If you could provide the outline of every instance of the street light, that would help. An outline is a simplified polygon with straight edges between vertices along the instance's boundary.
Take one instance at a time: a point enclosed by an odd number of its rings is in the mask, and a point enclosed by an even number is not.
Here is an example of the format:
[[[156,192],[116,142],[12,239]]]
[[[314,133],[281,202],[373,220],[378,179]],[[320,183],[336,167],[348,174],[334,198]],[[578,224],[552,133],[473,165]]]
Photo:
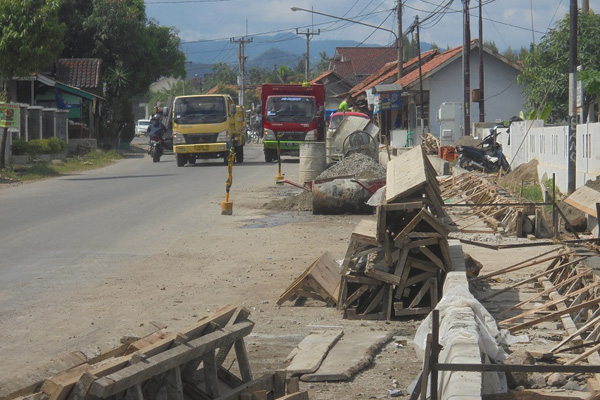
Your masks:
[[[397,34],[393,31],[388,29],[373,25],[345,18],[311,10],[306,9],[298,7],[291,7],[292,12],[301,11],[324,16],[353,23],[385,31],[390,33],[394,35],[396,47],[398,67],[397,75],[397,79],[400,80],[401,76],[401,72],[402,66],[401,64],[402,60],[399,43],[399,39]]]

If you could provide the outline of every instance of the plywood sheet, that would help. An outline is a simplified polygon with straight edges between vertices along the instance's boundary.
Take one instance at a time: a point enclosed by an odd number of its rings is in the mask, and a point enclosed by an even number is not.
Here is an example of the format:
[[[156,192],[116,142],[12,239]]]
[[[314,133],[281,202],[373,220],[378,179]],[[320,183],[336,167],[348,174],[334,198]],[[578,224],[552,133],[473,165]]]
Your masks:
[[[290,364],[286,369],[290,375],[295,375],[315,372],[319,367],[329,351],[343,334],[343,330],[323,330],[312,332],[301,341],[288,357],[292,359]]]
[[[565,199],[565,202],[570,205],[594,217],[597,217],[596,208],[596,203],[600,203],[600,192],[586,186],[582,186]]]
[[[387,203],[390,203],[397,199],[408,196],[412,193],[426,185],[428,177],[425,166],[423,153],[421,147],[417,146],[411,150],[388,162],[387,166],[386,197]]]
[[[300,379],[303,381],[346,381],[370,364],[374,356],[378,349],[391,339],[393,332],[381,331],[371,331],[367,332],[358,332],[350,333],[346,332],[344,335],[330,351],[318,370],[314,373],[302,375]]]

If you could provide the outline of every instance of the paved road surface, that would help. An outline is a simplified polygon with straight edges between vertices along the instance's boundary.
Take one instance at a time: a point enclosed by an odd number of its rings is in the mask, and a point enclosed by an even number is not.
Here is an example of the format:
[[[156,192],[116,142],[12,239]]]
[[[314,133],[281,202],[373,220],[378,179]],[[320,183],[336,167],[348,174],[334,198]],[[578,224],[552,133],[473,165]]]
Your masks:
[[[148,155],[126,159],[106,168],[80,174],[37,182],[0,190],[0,275],[0,290],[12,288],[42,276],[49,277],[56,269],[88,266],[102,260],[106,263],[116,262],[124,257],[145,256],[168,248],[181,236],[202,226],[202,215],[220,213],[219,204],[224,198],[227,169],[221,160],[206,160],[181,168],[176,167],[174,154],[168,153],[157,163],[152,163]],[[273,180],[275,164],[265,165],[261,148],[246,146],[245,164],[234,167],[234,186],[232,190]]]

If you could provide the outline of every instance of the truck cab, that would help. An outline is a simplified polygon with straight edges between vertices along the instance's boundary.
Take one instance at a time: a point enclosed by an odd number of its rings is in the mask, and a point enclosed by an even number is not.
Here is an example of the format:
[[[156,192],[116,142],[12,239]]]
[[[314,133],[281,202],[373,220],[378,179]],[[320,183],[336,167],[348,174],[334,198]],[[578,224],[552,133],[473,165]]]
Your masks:
[[[277,148],[280,147],[280,154],[291,155],[298,155],[300,144],[305,141],[324,141],[324,85],[285,85],[263,84],[261,97],[262,103],[263,142],[265,161],[270,162],[277,159]]]
[[[180,96],[174,99],[172,110],[173,150],[176,155],[177,167],[182,167],[187,163],[194,164],[197,159],[222,158],[226,164],[231,147],[236,152],[236,162],[243,162],[243,153],[244,139],[243,135],[244,119],[242,108],[235,105],[230,95],[217,95],[208,95]]]

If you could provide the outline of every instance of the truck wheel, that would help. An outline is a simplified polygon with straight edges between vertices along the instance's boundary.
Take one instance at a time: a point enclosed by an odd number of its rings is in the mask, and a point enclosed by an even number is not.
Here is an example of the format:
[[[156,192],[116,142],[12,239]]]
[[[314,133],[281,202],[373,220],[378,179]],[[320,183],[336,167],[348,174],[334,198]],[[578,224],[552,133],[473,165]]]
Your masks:
[[[188,156],[187,162],[192,165],[193,165],[196,163],[196,159],[195,156]]]
[[[176,157],[176,162],[178,167],[182,167],[186,164],[187,158],[187,156],[183,154],[177,154]]]
[[[236,160],[234,160],[238,163],[243,163],[244,159],[244,148],[242,145],[235,147],[235,154]]]
[[[272,149],[264,149],[265,161],[265,162],[270,163],[277,158],[276,150]]]

